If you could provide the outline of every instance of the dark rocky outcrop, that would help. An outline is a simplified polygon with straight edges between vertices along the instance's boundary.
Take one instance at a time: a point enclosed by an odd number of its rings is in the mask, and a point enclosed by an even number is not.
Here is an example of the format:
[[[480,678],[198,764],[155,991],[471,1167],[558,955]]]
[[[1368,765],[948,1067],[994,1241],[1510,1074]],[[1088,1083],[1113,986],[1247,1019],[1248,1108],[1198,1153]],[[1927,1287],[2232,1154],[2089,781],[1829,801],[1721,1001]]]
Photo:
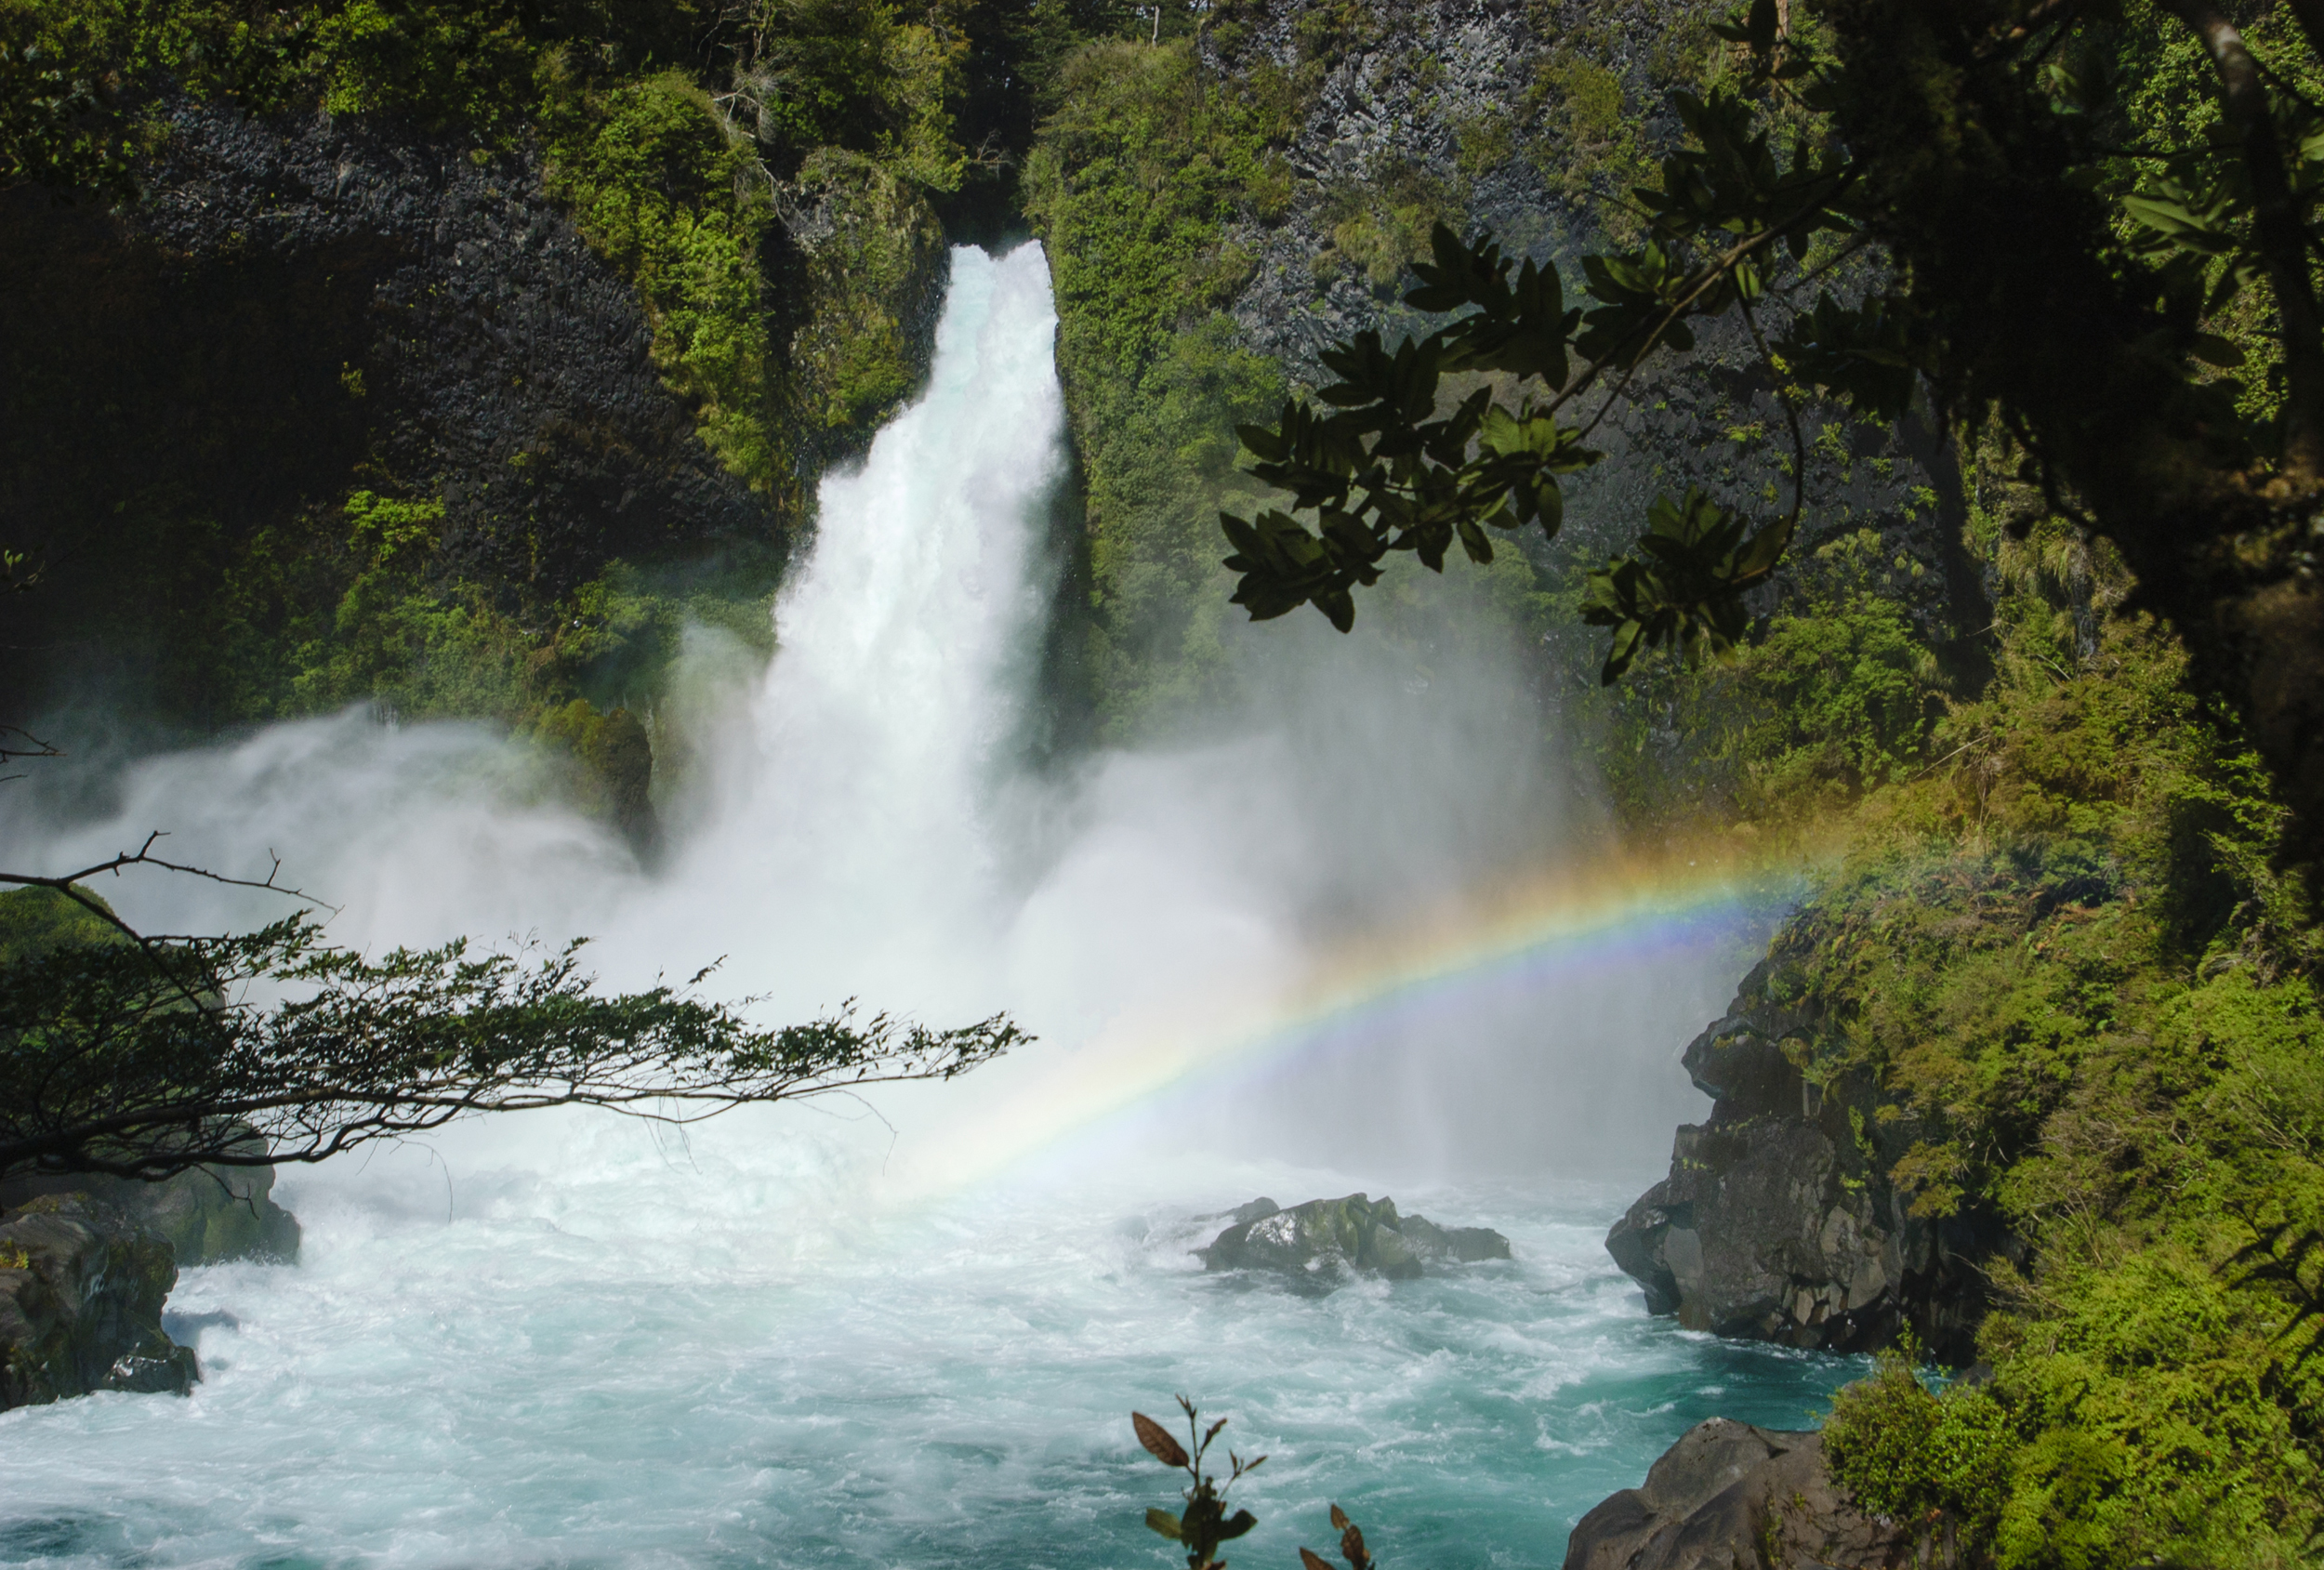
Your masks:
[[[0,1211],[11,1210],[39,1197],[83,1194],[119,1211],[134,1225],[159,1235],[170,1246],[177,1265],[182,1268],[246,1259],[287,1262],[297,1260],[301,1232],[296,1217],[272,1200],[273,1168],[203,1168],[155,1183],[88,1174],[49,1177],[21,1174],[0,1180]]]
[[[193,1352],[172,1342],[162,1327],[160,1313],[178,1273],[169,1241],[114,1207],[82,1193],[39,1196],[0,1217],[0,1409],[103,1391],[185,1393],[200,1376]]]
[[[1976,1212],[1936,1219],[1916,1216],[1889,1177],[1908,1130],[1882,1119],[1877,1088],[1849,1076],[1821,1089],[1806,1080],[1784,1046],[1814,1030],[1814,1020],[1768,998],[1764,965],[1748,976],[1729,1013],[1688,1045],[1683,1061],[1696,1085],[1717,1100],[1706,1124],[1678,1129],[1670,1177],[1642,1196],[1610,1232],[1606,1244],[1617,1263],[1644,1286],[1651,1313],[1676,1315],[1690,1328],[1839,1352],[1887,1346],[1906,1323],[1940,1361],[1974,1361],[1973,1333],[1986,1303],[1985,1260],[2019,1247],[1996,1219]]]
[[[0,676],[24,704],[39,678],[90,679],[89,661],[120,640],[88,642],[106,608],[144,616],[187,588],[149,579],[198,571],[183,555],[197,547],[227,562],[236,540],[333,505],[352,487],[441,497],[446,509],[439,569],[536,605],[595,575],[612,558],[781,547],[775,505],[722,466],[696,433],[694,413],[657,372],[652,326],[636,293],[548,196],[536,153],[473,159],[465,141],[325,116],[268,120],[182,99],[162,107],[168,135],[142,202],[118,212],[22,187],[0,194],[0,271],[16,304],[0,323],[0,369],[7,383],[0,533],[46,564],[44,637],[11,639]],[[216,534],[189,544],[192,518]]]
[[[1327,1290],[1355,1273],[1375,1273],[1393,1280],[1421,1277],[1427,1266],[1511,1258],[1509,1239],[1488,1228],[1443,1228],[1419,1215],[1400,1216],[1392,1198],[1371,1201],[1361,1192],[1339,1199],[1312,1201],[1286,1209],[1261,1199],[1234,1211],[1235,1221],[1198,1252],[1208,1271],[1260,1270],[1277,1273],[1303,1286]]]
[[[1942,1545],[1917,1541],[1895,1524],[1865,1513],[1828,1473],[1819,1433],[1766,1430],[1724,1418],[1712,1418],[1689,1431],[1653,1465],[1643,1486],[1613,1495],[1584,1516],[1569,1537],[1565,1570],[1756,1570],[1763,1566],[1816,1566],[1835,1570],[1914,1565],[1933,1570],[1957,1562]]]

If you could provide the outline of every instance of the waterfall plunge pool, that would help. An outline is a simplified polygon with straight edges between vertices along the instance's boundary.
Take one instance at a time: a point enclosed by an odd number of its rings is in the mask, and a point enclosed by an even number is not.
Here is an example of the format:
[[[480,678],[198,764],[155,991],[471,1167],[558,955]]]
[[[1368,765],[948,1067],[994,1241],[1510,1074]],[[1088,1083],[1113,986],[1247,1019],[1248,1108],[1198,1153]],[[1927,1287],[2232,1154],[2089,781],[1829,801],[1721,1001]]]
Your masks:
[[[1060,776],[1013,766],[1059,563],[1037,521],[1063,464],[1047,263],[1032,245],[999,258],[958,251],[928,393],[882,432],[862,468],[826,481],[813,555],[778,606],[775,662],[694,702],[695,758],[669,864],[649,877],[602,831],[520,787],[505,744],[479,729],[312,719],[128,768],[79,816],[0,800],[0,835],[61,867],[166,827],[177,855],[231,869],[280,851],[298,880],[345,905],[333,935],[362,946],[471,932],[593,933],[608,982],[630,983],[729,955],[719,984],[796,1017],[852,996],[943,1022],[1010,1009],[1043,1041],[957,1085],[731,1116],[682,1137],[602,1115],[498,1119],[283,1177],[308,1239],[299,1264],[189,1270],[170,1304],[207,1371],[189,1400],[106,1395],[0,1415],[0,1564],[52,1566],[1168,1566],[1181,1561],[1142,1521],[1176,1485],[1130,1439],[1131,1407],[1167,1418],[1183,1391],[1269,1465],[1236,1493],[1261,1519],[1235,1563],[1289,1565],[1340,1501],[1396,1566],[1557,1566],[1570,1523],[1707,1415],[1802,1427],[1855,1363],[1693,1336],[1654,1320],[1603,1251],[1604,1232],[1700,1102],[1674,1061],[1748,963],[1753,913],[1743,902],[1647,904],[1543,948],[1438,939],[1409,978],[1317,1008],[1300,976],[1350,971],[1344,940],[1509,864],[1554,856],[1570,808],[1519,684],[1441,656],[1416,684],[1379,645],[1282,627],[1285,701],[1174,752],[1103,754]],[[1217,1212],[1263,1192],[1287,1204],[1359,1190],[1512,1238],[1516,1259],[1312,1297],[1198,1268]],[[133,920],[191,931],[281,914],[214,887],[165,881],[120,891]]]

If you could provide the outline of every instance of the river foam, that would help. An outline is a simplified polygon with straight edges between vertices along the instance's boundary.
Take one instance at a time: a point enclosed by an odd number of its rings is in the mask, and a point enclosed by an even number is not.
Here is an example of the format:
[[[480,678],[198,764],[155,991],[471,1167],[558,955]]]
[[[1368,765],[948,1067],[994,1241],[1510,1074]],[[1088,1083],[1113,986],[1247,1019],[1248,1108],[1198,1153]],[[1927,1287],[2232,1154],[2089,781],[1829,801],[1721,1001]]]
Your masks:
[[[1724,1002],[1763,911],[1695,898],[1682,921],[1631,912],[1619,944],[1570,936],[1547,963],[1433,971],[1430,985],[1319,1012],[1309,1000],[1356,938],[1393,957],[1419,943],[1398,925],[1518,864],[1557,869],[1573,800],[1546,759],[1540,714],[1502,673],[1444,661],[1420,691],[1362,641],[1287,627],[1278,688],[1178,749],[1099,753],[1061,770],[1023,762],[1043,619],[1062,570],[1044,519],[1064,466],[1047,264],[1029,245],[998,258],[959,250],[928,392],[879,435],[862,468],[825,482],[814,551],[777,608],[778,656],[754,672],[704,634],[687,677],[696,740],[668,864],[649,873],[608,833],[561,809],[521,752],[477,726],[381,727],[361,713],[273,727],[234,745],[139,761],[107,777],[76,815],[0,801],[0,835],[56,867],[85,864],[164,827],[178,858],[243,872],[281,854],[293,879],[340,904],[333,934],[359,946],[496,932],[591,933],[607,980],[627,984],[728,956],[715,983],[791,1017],[850,998],[944,1022],[1010,1009],[1043,1039],[959,1084],[739,1114],[685,1133],[580,1113],[496,1120],[284,1176],[309,1240],[300,1264],[189,1271],[171,1304],[208,1373],[188,1401],[107,1396],[0,1415],[0,1563],[54,1565],[1165,1565],[1170,1555],[1140,1524],[1169,1479],[1129,1444],[1126,1413],[1188,1392],[1273,1459],[1249,1491],[1265,1524],[1238,1559],[1287,1563],[1336,1497],[1403,1563],[1554,1565],[1571,1520],[1711,1411],[1797,1425],[1847,1365],[1691,1336],[1655,1321],[1603,1254],[1603,1232],[1702,1101],[1675,1068],[1676,1048]],[[1190,1253],[1224,1208],[1263,1191],[1287,1203],[1361,1189],[1513,1238],[1517,1259],[1410,1284],[1361,1283],[1322,1299],[1203,1274]],[[194,931],[280,913],[257,898],[165,878],[104,890],[149,928]]]

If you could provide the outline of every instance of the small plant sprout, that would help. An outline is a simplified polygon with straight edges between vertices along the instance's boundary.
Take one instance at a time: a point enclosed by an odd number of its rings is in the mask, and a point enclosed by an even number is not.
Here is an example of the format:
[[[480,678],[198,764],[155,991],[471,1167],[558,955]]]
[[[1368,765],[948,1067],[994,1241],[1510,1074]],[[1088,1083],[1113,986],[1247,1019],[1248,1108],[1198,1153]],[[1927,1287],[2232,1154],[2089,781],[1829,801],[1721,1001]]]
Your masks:
[[[1192,1449],[1181,1445],[1160,1424],[1142,1413],[1132,1412],[1133,1426],[1142,1447],[1166,1465],[1185,1470],[1192,1483],[1184,1492],[1186,1509],[1177,1516],[1161,1508],[1148,1509],[1145,1519],[1150,1529],[1186,1547],[1188,1570],[1224,1570],[1226,1561],[1215,1556],[1219,1545],[1247,1534],[1258,1523],[1248,1510],[1238,1510],[1230,1517],[1224,1513],[1223,1496],[1235,1482],[1264,1462],[1264,1455],[1246,1461],[1230,1451],[1231,1475],[1222,1483],[1203,1471],[1203,1460],[1209,1445],[1227,1423],[1222,1418],[1203,1430],[1195,1405],[1183,1394],[1177,1398],[1188,1422]]]
[[[1340,1532],[1340,1551],[1352,1570],[1375,1570],[1375,1562],[1367,1550],[1361,1532],[1340,1506],[1335,1503],[1329,1508],[1332,1526]],[[1331,1570],[1328,1562],[1313,1550],[1302,1546],[1300,1550],[1302,1570]]]

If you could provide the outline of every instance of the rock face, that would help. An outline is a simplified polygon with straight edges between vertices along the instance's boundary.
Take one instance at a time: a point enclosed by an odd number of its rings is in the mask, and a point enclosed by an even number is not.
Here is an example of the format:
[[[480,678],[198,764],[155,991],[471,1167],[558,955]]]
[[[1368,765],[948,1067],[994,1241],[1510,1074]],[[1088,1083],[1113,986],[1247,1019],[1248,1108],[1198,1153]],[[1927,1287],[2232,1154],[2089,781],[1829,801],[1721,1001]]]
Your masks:
[[[170,1243],[119,1209],[85,1194],[36,1197],[0,1219],[0,1409],[103,1391],[185,1393],[200,1376],[193,1352],[172,1342],[161,1328],[161,1309],[178,1275]]]
[[[45,1177],[25,1175],[0,1181],[0,1211],[9,1211],[37,1197],[83,1194],[123,1213],[132,1224],[159,1235],[170,1247],[179,1268],[247,1259],[290,1262],[297,1257],[301,1233],[296,1217],[271,1199],[275,1174],[271,1168],[199,1168],[161,1182],[145,1182],[101,1176]]]
[[[1882,1123],[1874,1088],[1844,1080],[1821,1089],[1808,1083],[1784,1050],[1784,1041],[1812,1033],[1815,1021],[1768,1000],[1764,965],[1747,977],[1729,1013],[1689,1045],[1683,1060],[1697,1087],[1717,1099],[1708,1122],[1678,1129],[1670,1177],[1642,1196],[1610,1232],[1606,1246],[1618,1265],[1644,1286],[1650,1313],[1677,1315],[1691,1329],[1836,1351],[1869,1350],[1888,1344],[1906,1323],[1940,1361],[1972,1362],[1974,1329],[1986,1302],[1982,1263],[1995,1254],[2015,1257],[2020,1247],[1993,1217],[1962,1214],[1936,1220],[1916,1216],[1887,1176],[1907,1145],[1906,1130]]]
[[[1373,328],[1389,339],[1431,324],[1400,302],[1412,279],[1397,263],[1435,220],[1497,236],[1510,253],[1559,263],[1578,301],[1581,254],[1617,243],[1600,229],[1617,190],[1647,174],[1647,150],[1674,144],[1681,131],[1667,95],[1689,82],[1672,71],[1690,47],[1662,16],[1584,0],[1520,5],[1505,0],[1362,0],[1327,8],[1310,0],[1238,8],[1235,46],[1206,61],[1219,71],[1323,71],[1309,109],[1281,154],[1294,180],[1282,216],[1234,225],[1229,243],[1250,273],[1228,309],[1249,347],[1281,359],[1295,382],[1327,380],[1319,354],[1334,341]],[[1606,461],[1566,479],[1565,540],[1587,555],[1631,542],[1654,496],[1699,485],[1727,505],[1762,508],[1789,481],[1790,455],[1780,402],[1743,324],[1725,315],[1697,324],[1695,349],[1651,362],[1591,439]],[[1956,536],[1965,504],[1948,445],[1910,417],[1887,429],[1819,409],[1831,446],[1810,466],[1801,558],[1834,533],[1875,529],[1883,561],[1905,566],[1893,592],[1934,636],[1982,625],[1984,591]],[[1604,94],[1613,117],[1598,124],[1578,106]],[[1531,550],[1534,531],[1514,537]]]
[[[1829,1570],[1912,1565],[1933,1570],[1958,1562],[1943,1544],[1921,1544],[1894,1524],[1864,1513],[1826,1471],[1819,1433],[1773,1431],[1715,1418],[1691,1430],[1652,1467],[1643,1486],[1615,1494],[1581,1518],[1569,1538],[1565,1570],[1743,1570],[1763,1566],[1818,1566]]]
[[[189,509],[216,520],[219,571],[238,541],[261,527],[301,531],[353,487],[439,496],[444,508],[439,571],[522,603],[546,602],[601,572],[609,560],[782,550],[783,520],[773,501],[725,468],[697,434],[694,412],[659,376],[652,326],[637,295],[548,196],[537,156],[510,154],[480,166],[458,142],[326,117],[257,120],[219,105],[179,100],[163,106],[169,137],[143,202],[115,213],[90,200],[64,205],[29,186],[0,193],[0,274],[16,307],[0,324],[0,364],[13,382],[0,449],[11,482],[0,498],[0,534],[54,563],[42,633],[0,649],[0,682],[27,704],[57,687],[114,678],[85,644],[95,611],[149,592],[145,581],[107,569],[116,554],[176,548]],[[231,682],[181,676],[198,690],[226,693]]]
[[[1263,1270],[1280,1273],[1302,1286],[1327,1291],[1354,1273],[1375,1273],[1393,1280],[1421,1277],[1427,1265],[1512,1258],[1508,1238],[1487,1228],[1445,1229],[1419,1216],[1400,1216],[1392,1198],[1371,1201],[1360,1192],[1339,1199],[1311,1201],[1285,1210],[1263,1199],[1235,1210],[1235,1222],[1198,1252],[1208,1271]]]

